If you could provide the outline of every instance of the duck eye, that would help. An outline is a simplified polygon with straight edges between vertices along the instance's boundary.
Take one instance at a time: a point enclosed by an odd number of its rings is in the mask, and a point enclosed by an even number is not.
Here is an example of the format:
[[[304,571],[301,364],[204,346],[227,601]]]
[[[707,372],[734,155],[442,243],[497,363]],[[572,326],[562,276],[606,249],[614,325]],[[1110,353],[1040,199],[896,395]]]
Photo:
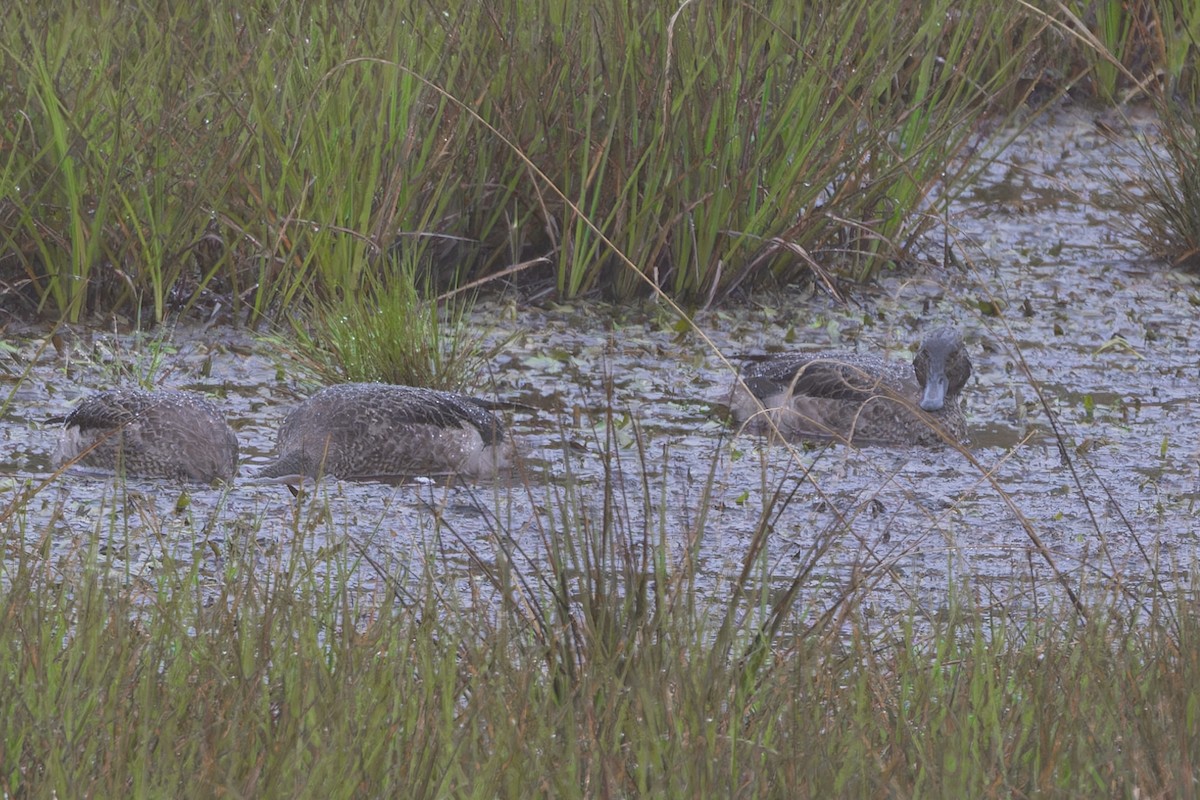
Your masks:
[[[928,354],[922,349],[913,361],[913,368],[919,382],[924,383],[928,369]]]

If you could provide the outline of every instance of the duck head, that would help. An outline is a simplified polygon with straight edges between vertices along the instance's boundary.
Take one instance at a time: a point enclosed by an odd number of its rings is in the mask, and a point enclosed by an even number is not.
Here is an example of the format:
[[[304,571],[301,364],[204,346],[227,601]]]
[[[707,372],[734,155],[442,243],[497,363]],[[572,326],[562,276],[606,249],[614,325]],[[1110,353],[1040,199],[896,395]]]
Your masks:
[[[971,375],[972,366],[965,350],[961,333],[954,328],[946,327],[934,331],[925,338],[913,361],[913,368],[922,393],[919,405],[924,411],[933,412],[942,410],[947,400],[957,397]]]

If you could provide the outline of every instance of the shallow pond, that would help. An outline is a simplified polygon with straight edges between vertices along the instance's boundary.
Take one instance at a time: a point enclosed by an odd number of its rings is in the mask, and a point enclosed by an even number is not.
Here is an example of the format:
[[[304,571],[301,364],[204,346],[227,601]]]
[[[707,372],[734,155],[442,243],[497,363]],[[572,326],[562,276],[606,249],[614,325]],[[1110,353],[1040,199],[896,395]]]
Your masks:
[[[838,599],[851,583],[865,586],[867,610],[918,607],[936,613],[951,586],[964,586],[980,604],[1005,612],[1063,598],[1055,571],[1073,588],[1111,590],[1138,604],[1158,589],[1188,585],[1196,539],[1197,365],[1199,293],[1192,279],[1150,261],[1124,229],[1131,216],[1115,202],[1109,176],[1134,174],[1133,136],[1153,136],[1153,122],[1139,116],[1112,142],[1087,109],[1057,109],[1025,132],[957,204],[949,233],[962,264],[893,273],[871,288],[854,290],[851,308],[797,291],[696,315],[690,329],[659,304],[615,310],[590,303],[529,310],[498,298],[476,308],[474,325],[507,344],[491,365],[479,394],[521,404],[509,417],[526,459],[512,479],[490,485],[323,483],[296,498],[284,487],[240,482],[226,490],[116,480],[75,472],[58,477],[11,516],[8,549],[47,542],[52,561],[66,568],[97,535],[114,573],[151,586],[160,571],[198,569],[217,578],[230,547],[253,543],[264,566],[317,553],[345,553],[337,578],[366,591],[387,591],[429,569],[461,585],[467,597],[497,560],[538,563],[561,539],[565,514],[591,530],[603,523],[606,481],[616,486],[615,525],[634,551],[658,550],[670,563],[696,563],[702,591],[720,598],[743,570],[747,550],[761,524],[769,530],[757,569],[769,594],[807,570],[800,607],[816,613]],[[971,432],[970,455],[947,449],[804,447],[792,451],[749,434],[736,436],[722,414],[732,376],[705,339],[727,355],[791,348],[873,350],[908,359],[925,318],[955,322],[965,331],[975,371],[964,393]],[[58,349],[39,334],[11,341],[3,375],[11,391],[0,451],[9,497],[48,478],[57,428],[44,420],[65,413],[80,394],[153,372],[159,385],[217,394],[241,438],[244,477],[269,458],[277,426],[290,407],[312,391],[271,348],[240,329],[175,329],[164,342],[147,335],[69,331]]]

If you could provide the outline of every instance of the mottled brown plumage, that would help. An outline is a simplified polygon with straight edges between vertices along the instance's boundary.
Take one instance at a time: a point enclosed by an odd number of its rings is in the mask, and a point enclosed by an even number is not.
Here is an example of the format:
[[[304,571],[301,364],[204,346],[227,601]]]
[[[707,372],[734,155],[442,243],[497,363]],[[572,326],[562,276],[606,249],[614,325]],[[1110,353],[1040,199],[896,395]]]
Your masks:
[[[510,465],[515,449],[500,420],[477,400],[460,394],[406,386],[378,384],[343,384],[321,390],[291,412],[285,420],[278,435],[278,459],[259,472],[259,477],[330,476],[345,479],[378,479],[455,474],[476,477],[490,475]]]
[[[960,441],[966,437],[966,423],[958,397],[972,371],[960,334],[950,327],[933,331],[923,342],[911,366],[866,355],[850,353],[782,354],[747,367],[743,376],[746,389],[736,386],[732,406],[736,420],[765,429],[763,414],[767,414],[785,436],[798,439],[838,439],[858,443],[931,445],[947,440]]]
[[[202,396],[191,392],[168,390],[113,389],[83,398],[66,417],[55,455],[56,464],[78,463],[89,467],[123,472],[130,476],[151,477],[208,482],[231,479],[237,472],[238,441],[236,436],[217,407]]]

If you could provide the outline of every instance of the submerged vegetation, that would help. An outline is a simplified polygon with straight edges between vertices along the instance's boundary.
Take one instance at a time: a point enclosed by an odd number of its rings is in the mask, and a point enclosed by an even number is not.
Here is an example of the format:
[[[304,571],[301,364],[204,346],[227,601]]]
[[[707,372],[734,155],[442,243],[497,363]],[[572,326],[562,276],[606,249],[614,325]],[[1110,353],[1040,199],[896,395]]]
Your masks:
[[[0,15],[0,77],[13,90],[3,95],[0,153],[0,270],[7,305],[71,320],[114,310],[155,321],[214,295],[227,298],[240,318],[254,320],[330,294],[352,293],[397,250],[428,267],[442,286],[504,273],[509,279],[551,281],[562,298],[603,288],[617,298],[646,292],[648,283],[686,302],[703,302],[767,278],[786,282],[810,271],[863,277],[911,253],[915,237],[934,223],[975,167],[969,143],[980,115],[1014,109],[1035,86],[1029,75],[1095,75],[1099,87],[1113,84],[1099,72],[1125,54],[1097,56],[1100,41],[1077,34],[1096,14],[1042,15],[1017,4],[903,0],[741,5],[709,3],[470,2],[450,11],[426,4],[357,2],[334,11],[304,4],[175,6],[95,0],[81,4],[10,4]],[[1193,80],[1187,37],[1162,37],[1163,30],[1195,32],[1196,21],[1164,2],[1135,7],[1158,16],[1161,45],[1149,60],[1174,87]],[[1124,31],[1127,4],[1105,3],[1099,20]],[[1145,38],[1105,36],[1145,62]]]

